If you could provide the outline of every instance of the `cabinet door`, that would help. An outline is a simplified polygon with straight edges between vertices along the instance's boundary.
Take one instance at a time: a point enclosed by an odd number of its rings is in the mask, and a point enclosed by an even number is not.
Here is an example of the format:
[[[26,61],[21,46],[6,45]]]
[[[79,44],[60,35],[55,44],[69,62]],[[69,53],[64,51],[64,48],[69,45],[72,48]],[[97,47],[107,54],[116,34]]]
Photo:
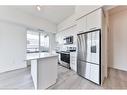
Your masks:
[[[58,44],[62,44],[62,38],[63,40],[62,35],[62,33],[60,32],[56,34],[56,42],[57,40]]]
[[[77,72],[77,65],[76,56],[76,52],[71,52],[70,55],[70,65],[71,69]]]
[[[76,24],[77,28],[78,33],[79,33],[87,31],[86,30],[86,17],[84,17],[78,20],[77,21],[77,26]]]
[[[97,10],[93,12],[88,15],[87,16],[87,31],[89,31],[101,28],[101,21],[102,15],[101,17],[102,13],[100,8],[99,10]]]
[[[58,56],[58,62],[61,63],[61,58],[59,53]]]
[[[91,64],[90,67],[90,80],[98,84],[99,84],[99,76],[100,78],[99,73],[99,65],[93,64]]]

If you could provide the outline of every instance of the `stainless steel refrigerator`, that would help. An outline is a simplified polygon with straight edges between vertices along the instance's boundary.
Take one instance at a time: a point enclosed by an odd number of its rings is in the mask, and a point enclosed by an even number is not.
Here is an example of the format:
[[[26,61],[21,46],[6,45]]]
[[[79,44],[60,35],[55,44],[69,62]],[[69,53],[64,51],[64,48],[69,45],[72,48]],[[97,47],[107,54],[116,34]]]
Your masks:
[[[100,85],[101,83],[101,34],[100,36],[101,30],[99,29],[91,31],[90,31],[78,34],[77,36],[79,37],[77,38],[78,44],[78,49],[77,54],[78,52],[77,61],[77,73],[81,76],[95,83]]]

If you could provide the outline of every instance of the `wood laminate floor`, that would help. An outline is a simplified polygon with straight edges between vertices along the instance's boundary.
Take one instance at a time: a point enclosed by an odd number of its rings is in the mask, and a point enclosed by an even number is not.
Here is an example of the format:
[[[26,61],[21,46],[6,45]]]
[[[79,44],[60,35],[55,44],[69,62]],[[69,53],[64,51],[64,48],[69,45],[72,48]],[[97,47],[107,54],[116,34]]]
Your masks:
[[[47,89],[79,89],[77,90],[82,89],[127,89],[127,72],[114,69],[110,68],[109,70],[109,74],[107,79],[105,80],[103,85],[101,86],[99,86],[81,77],[74,72],[61,66],[59,66],[58,69],[58,78],[57,83],[49,88]]]
[[[7,72],[0,74],[0,89],[15,89],[13,90],[18,89],[22,89],[20,90],[25,89],[34,89],[34,86],[30,72],[30,67],[28,67],[28,68],[16,70],[8,72]]]
[[[56,89],[54,90],[61,89],[127,89],[127,72],[109,68],[109,76],[104,82],[103,86],[99,86],[83,78],[78,75],[73,71],[61,66],[58,66],[58,76],[57,83],[47,89]],[[23,69],[21,69],[17,70],[0,74],[0,89],[14,89],[12,90],[19,89],[34,89],[34,87],[30,72],[30,67]]]

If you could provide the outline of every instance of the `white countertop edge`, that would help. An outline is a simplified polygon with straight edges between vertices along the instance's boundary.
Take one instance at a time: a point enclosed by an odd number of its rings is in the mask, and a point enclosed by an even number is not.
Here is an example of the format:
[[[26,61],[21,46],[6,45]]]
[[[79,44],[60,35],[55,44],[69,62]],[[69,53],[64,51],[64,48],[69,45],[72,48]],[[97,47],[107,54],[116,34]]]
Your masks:
[[[30,57],[27,56],[27,59],[26,57],[25,61],[32,60],[42,59],[47,58],[58,56],[58,54],[53,54],[47,53],[45,54],[44,52],[44,55],[39,55],[41,56],[37,55],[39,56],[32,56],[32,53]],[[42,54],[43,54],[43,53],[42,52]]]

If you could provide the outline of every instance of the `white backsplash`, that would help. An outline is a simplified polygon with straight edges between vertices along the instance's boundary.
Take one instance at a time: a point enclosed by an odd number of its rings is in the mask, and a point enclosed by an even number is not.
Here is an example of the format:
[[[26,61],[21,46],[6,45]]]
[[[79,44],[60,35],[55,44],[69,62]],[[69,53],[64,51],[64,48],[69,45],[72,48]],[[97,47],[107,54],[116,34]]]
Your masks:
[[[67,47],[76,47],[76,45],[74,44],[70,44],[68,45],[58,45],[56,49],[58,50],[56,51],[65,51],[69,48]]]

